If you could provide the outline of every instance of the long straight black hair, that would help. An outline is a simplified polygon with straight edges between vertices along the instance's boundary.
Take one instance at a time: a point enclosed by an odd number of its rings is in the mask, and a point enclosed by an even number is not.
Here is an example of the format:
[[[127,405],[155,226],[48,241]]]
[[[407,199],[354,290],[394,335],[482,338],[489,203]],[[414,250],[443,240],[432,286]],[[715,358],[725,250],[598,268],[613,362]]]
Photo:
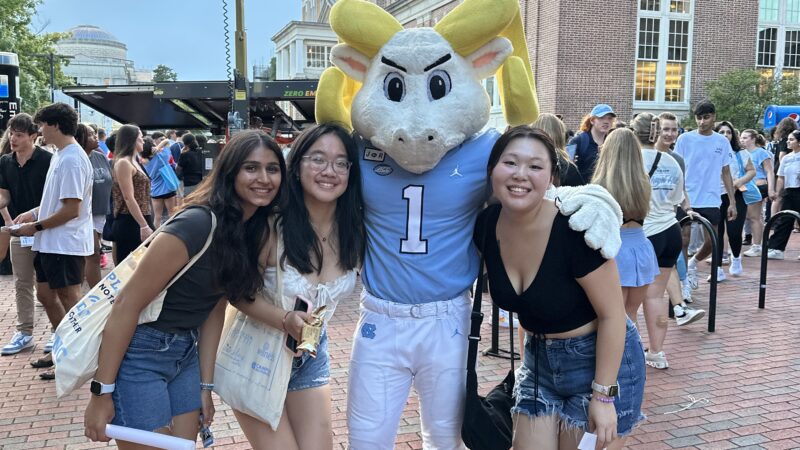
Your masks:
[[[306,274],[321,271],[323,263],[322,247],[317,235],[311,225],[308,210],[304,201],[304,193],[300,178],[303,157],[318,139],[327,134],[334,134],[344,145],[348,160],[352,164],[349,172],[347,189],[337,200],[334,226],[338,242],[339,266],[346,271],[357,267],[363,257],[366,237],[363,220],[361,181],[356,145],[352,137],[339,125],[326,123],[313,126],[306,130],[295,140],[293,148],[288,157],[288,169],[286,187],[286,206],[281,210],[279,222],[282,228],[285,252],[280,261],[282,265],[287,261],[301,273]]]
[[[240,300],[253,301],[256,295],[263,287],[263,276],[258,259],[261,250],[268,240],[270,232],[268,218],[280,202],[283,194],[286,177],[286,166],[281,150],[275,141],[264,132],[252,130],[236,133],[223,148],[210,174],[185,201],[185,207],[196,205],[207,206],[214,212],[217,218],[217,228],[210,248],[216,271],[216,285],[232,303]],[[281,174],[281,184],[272,202],[266,206],[259,207],[250,219],[244,222],[241,201],[235,190],[236,178],[251,152],[261,146],[275,154],[279,162]]]

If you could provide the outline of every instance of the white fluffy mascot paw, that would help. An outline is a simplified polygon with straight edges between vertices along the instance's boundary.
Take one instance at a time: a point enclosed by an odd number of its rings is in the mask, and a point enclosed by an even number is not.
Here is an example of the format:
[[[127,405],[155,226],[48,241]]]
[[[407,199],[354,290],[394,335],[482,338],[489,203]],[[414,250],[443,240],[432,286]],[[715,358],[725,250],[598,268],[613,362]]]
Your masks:
[[[570,216],[569,221],[570,228],[579,231],[585,231],[585,240],[591,248],[600,250],[603,256],[608,259],[614,258],[621,247],[620,228],[622,224],[622,212],[617,202],[606,189],[598,185],[589,184],[584,186],[576,187],[561,187],[549,190],[548,197],[557,197],[560,201],[560,209],[563,214]]]

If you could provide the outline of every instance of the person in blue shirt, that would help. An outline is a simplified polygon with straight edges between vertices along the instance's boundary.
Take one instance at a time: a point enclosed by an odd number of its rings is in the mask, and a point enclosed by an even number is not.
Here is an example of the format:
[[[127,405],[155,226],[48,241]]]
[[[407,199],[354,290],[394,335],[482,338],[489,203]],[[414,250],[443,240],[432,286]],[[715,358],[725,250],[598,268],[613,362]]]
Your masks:
[[[775,189],[775,173],[773,169],[772,155],[765,149],[766,141],[763,136],[752,129],[742,131],[741,138],[742,144],[749,152],[756,171],[755,181],[762,195],[762,201],[749,205],[747,209],[747,220],[750,225],[752,240],[752,246],[742,254],[748,257],[761,256],[763,227],[762,216],[762,208],[763,200],[777,200]]]
[[[109,154],[109,149],[106,143],[106,132],[104,128],[98,128],[97,131],[98,144],[98,148],[102,151],[107,158]]]

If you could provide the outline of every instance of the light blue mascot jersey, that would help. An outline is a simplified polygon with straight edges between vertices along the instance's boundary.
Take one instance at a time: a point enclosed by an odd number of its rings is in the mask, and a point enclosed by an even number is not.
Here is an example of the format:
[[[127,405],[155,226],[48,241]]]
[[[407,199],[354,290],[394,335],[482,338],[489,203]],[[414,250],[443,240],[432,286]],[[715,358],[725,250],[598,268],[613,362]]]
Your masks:
[[[479,262],[477,250],[472,242],[473,229],[477,215],[488,198],[491,191],[486,169],[492,147],[500,135],[496,130],[491,129],[475,136],[448,152],[434,168],[422,174],[414,174],[403,169],[387,154],[362,141],[359,152],[364,194],[367,247],[362,275],[363,283],[370,294],[389,301],[408,304],[441,301],[456,297],[471,287],[477,275]]]

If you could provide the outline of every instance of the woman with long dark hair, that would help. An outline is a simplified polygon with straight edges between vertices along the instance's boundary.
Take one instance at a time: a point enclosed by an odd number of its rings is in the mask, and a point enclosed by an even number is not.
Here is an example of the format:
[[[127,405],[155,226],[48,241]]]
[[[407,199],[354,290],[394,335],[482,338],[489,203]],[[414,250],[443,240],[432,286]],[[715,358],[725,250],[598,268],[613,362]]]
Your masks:
[[[112,191],[114,206],[114,219],[112,227],[115,241],[113,258],[115,265],[122,261],[148,237],[152,234],[153,230],[150,201],[151,185],[149,176],[139,160],[139,156],[143,149],[144,142],[141,131],[135,125],[124,125],[117,131],[116,136],[114,156],[114,177]]]
[[[721,261],[724,244],[724,237],[727,229],[728,238],[731,254],[729,273],[733,276],[740,276],[743,270],[741,260],[741,252],[743,236],[743,229],[747,214],[747,207],[741,189],[745,189],[745,185],[756,176],[756,172],[749,152],[742,149],[737,131],[729,121],[722,121],[715,126],[715,131],[728,139],[733,151],[732,161],[730,166],[731,176],[733,178],[734,198],[737,213],[736,220],[720,220],[718,227],[718,245]],[[730,204],[727,193],[721,195],[720,215],[724,218]],[[726,278],[723,268],[718,267],[717,281],[722,281]]]
[[[354,290],[356,282],[356,271],[362,260],[366,240],[363,222],[360,177],[356,144],[344,129],[334,124],[320,124],[305,131],[296,139],[288,158],[285,207],[277,215],[277,237],[282,242],[271,245],[265,273],[265,289],[276,291],[276,265],[283,271],[283,294],[288,297],[302,296],[309,301],[311,311],[326,305],[324,324],[330,319],[339,301]],[[333,444],[330,413],[331,396],[328,384],[329,374],[328,337],[324,327],[315,359],[306,354],[294,359],[281,420],[274,428],[240,411],[233,410],[250,443],[256,448],[303,449],[310,448],[331,448]],[[259,303],[236,306],[246,313],[276,328],[291,332],[294,327],[302,328],[303,313],[259,309]]]
[[[205,146],[206,138],[199,135],[196,137],[190,133],[182,135],[182,141],[184,145],[181,151],[176,171],[183,182],[184,188],[184,197],[186,197],[194,191],[202,180],[203,170],[203,161],[201,140]]]
[[[640,410],[644,391],[644,355],[637,329],[626,316],[616,264],[586,244],[583,233],[570,229],[567,217],[560,212],[558,203],[543,198],[558,171],[557,151],[551,139],[542,130],[521,126],[510,129],[497,140],[490,155],[487,169],[498,204],[490,206],[480,214],[476,223],[474,241],[485,258],[492,300],[502,308],[518,314],[521,327],[527,331],[523,366],[516,372],[513,447],[520,450],[546,448],[576,448],[584,432],[589,431],[598,435],[598,448],[622,448],[624,439],[643,418]]]
[[[800,211],[800,129],[790,133],[787,140],[787,149],[789,153],[784,152],[780,167],[777,172],[776,190],[777,196],[781,199],[782,209]],[[768,259],[784,260],[784,254],[795,220],[790,217],[784,217],[778,221],[768,242]]]
[[[93,393],[85,414],[86,436],[95,441],[109,441],[104,429],[108,423],[196,440],[201,410],[206,426],[213,420],[214,408],[211,393],[216,353],[223,324],[226,304],[243,305],[256,303],[256,295],[264,288],[262,252],[273,235],[267,222],[278,201],[286,171],[284,160],[277,144],[265,132],[243,131],[233,136],[218,159],[212,172],[177,217],[163,227],[147,249],[130,280],[119,292],[103,332],[99,356],[99,367],[92,383]],[[141,312],[204,245],[212,231],[212,212],[217,222],[210,248],[167,290],[158,320],[136,326]],[[116,441],[121,450],[140,448],[130,443]]]

